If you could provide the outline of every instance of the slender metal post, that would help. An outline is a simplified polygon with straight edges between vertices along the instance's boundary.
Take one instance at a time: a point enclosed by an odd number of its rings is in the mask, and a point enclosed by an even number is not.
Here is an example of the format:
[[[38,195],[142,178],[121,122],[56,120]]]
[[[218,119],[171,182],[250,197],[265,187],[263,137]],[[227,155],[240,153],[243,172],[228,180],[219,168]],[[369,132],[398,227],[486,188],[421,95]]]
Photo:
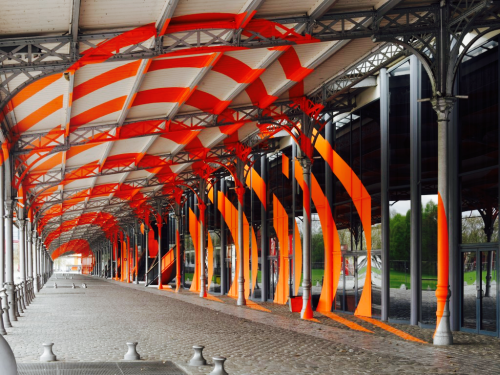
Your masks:
[[[431,102],[438,116],[438,283],[436,291],[437,303],[437,310],[436,314],[437,318],[436,329],[434,336],[434,345],[450,345],[454,342],[450,327],[449,310],[449,301],[451,293],[449,289],[449,239],[447,215],[449,211],[449,204],[448,167],[449,163],[448,140],[448,122],[450,113],[455,103],[456,99],[451,97],[436,97]]]
[[[237,170],[236,193],[238,197],[238,242],[239,252],[238,256],[239,260],[238,279],[238,293],[237,306],[246,305],[245,291],[244,264],[245,251],[244,246],[243,213],[244,215],[244,196],[245,192],[244,181],[244,162],[237,158],[237,163],[236,168]]]
[[[390,219],[388,190],[389,186],[389,97],[389,90],[387,68],[382,68],[379,75],[380,85],[380,123],[381,145],[381,257],[382,261],[381,300],[381,320],[387,321],[389,313],[390,283],[390,279],[389,274],[390,270],[389,261],[389,219]]]
[[[206,285],[207,284],[205,272],[206,256],[205,243],[206,245],[205,221],[205,217],[206,205],[205,201],[206,189],[206,182],[204,178],[200,178],[199,183],[199,193],[198,191],[199,199],[198,203],[199,213],[200,228],[199,241],[199,250],[200,254],[199,256],[200,278],[200,292],[199,296],[203,298],[207,296]]]
[[[176,260],[176,292],[179,292],[181,287],[181,266],[180,243],[180,231],[181,209],[180,205],[177,201],[174,206],[175,222],[175,228]]]
[[[420,319],[421,293],[420,269],[421,263],[420,237],[421,217],[421,189],[420,180],[421,146],[420,115],[420,105],[417,101],[420,97],[420,80],[421,82],[420,67],[421,64],[416,56],[412,55],[410,58],[410,155],[410,192],[411,212],[410,267],[411,303],[410,325],[417,325]]]
[[[2,210],[0,213],[0,290],[3,286],[5,281],[5,270],[6,266],[5,257],[6,250],[5,231],[5,198],[4,194],[5,190],[4,170],[4,166],[3,162],[0,166],[0,210]]]
[[[29,289],[28,302],[31,303],[32,298],[33,276],[33,236],[32,223],[30,219],[28,222],[27,240],[28,248],[28,273]]]
[[[137,219],[135,220],[134,233],[134,250],[133,248],[134,256],[135,273],[134,284],[138,284],[138,236],[138,232],[139,228]]]
[[[459,124],[458,119],[459,103],[456,104],[451,111],[448,129],[448,149],[449,153],[448,160],[449,202],[448,220],[450,264],[449,262],[450,276],[449,275],[451,294],[450,301],[450,325],[452,331],[460,331],[460,310],[461,276],[460,247],[461,225],[461,207],[458,170],[459,166]],[[458,87],[459,81],[455,86],[455,94],[458,93]]]
[[[145,239],[144,243],[145,251],[144,257],[145,255],[145,287],[149,286],[148,285],[148,280],[149,260],[149,225],[147,221],[145,221],[144,228],[144,235]]]
[[[266,198],[261,205],[261,276],[261,282],[262,290],[261,301],[266,302],[269,295],[269,263],[268,259],[269,251],[268,226],[267,217],[267,208],[268,186],[268,160],[266,155],[261,156],[261,170],[260,172],[263,183],[263,187],[265,190],[262,195]]]
[[[158,289],[163,289],[162,280],[162,226],[163,222],[162,215],[162,204],[160,200],[158,202],[157,229],[158,227]]]
[[[225,206],[225,199],[223,198],[221,202],[220,222],[221,228],[220,227],[221,235],[220,255],[221,261],[221,290],[220,294],[223,295],[227,292],[227,266],[226,261],[227,253],[227,240],[226,225],[224,216]],[[224,198],[226,194],[226,180],[221,178],[220,185],[220,189]]]
[[[312,164],[310,159],[306,155],[302,155],[299,159],[301,165],[303,169],[303,178],[304,182],[303,197],[303,280],[302,284],[303,290],[303,304],[301,312],[301,319],[309,319],[313,318],[313,313],[311,303],[311,288],[312,284],[311,279],[311,233],[312,229],[311,216],[311,168]]]
[[[9,316],[11,321],[17,321],[17,317],[16,310],[17,312],[14,279],[13,233],[13,219],[14,201],[10,199],[6,199],[5,204],[6,242],[6,268],[5,280],[9,303]]]
[[[19,261],[21,281],[21,285],[25,285],[26,281],[26,249],[25,236],[26,222],[24,218],[22,212],[24,208],[20,207],[18,212],[20,213],[17,221],[19,233]],[[23,293],[22,302],[24,310],[27,303],[26,298],[26,293]]]

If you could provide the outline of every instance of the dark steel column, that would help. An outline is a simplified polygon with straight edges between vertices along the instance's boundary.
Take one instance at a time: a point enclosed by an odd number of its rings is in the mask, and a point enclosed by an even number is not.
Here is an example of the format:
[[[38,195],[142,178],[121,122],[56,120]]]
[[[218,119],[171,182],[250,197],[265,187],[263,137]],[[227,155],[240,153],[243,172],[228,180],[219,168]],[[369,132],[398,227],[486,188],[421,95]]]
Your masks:
[[[381,145],[381,237],[382,280],[381,301],[381,320],[387,321],[389,313],[389,301],[390,295],[389,290],[390,284],[389,269],[389,217],[390,219],[388,190],[389,186],[389,87],[388,76],[386,68],[380,69],[380,123]]]
[[[224,216],[225,199],[223,198],[221,203],[222,209],[220,213],[221,233],[221,246],[220,250],[221,264],[221,290],[220,294],[223,295],[228,292],[227,273],[226,257],[227,245],[227,241],[226,224]],[[220,185],[220,190],[225,198],[227,190],[226,189],[226,180],[221,178]]]
[[[0,288],[4,288],[3,287],[5,280],[5,270],[6,266],[5,259],[5,254],[6,250],[5,243],[5,199],[4,193],[5,189],[4,170],[4,166],[3,162],[0,166],[0,211],[1,209],[0,216]]]
[[[206,208],[205,198],[206,192],[206,180],[200,177],[199,184],[199,201],[198,201],[200,229],[199,238],[199,250],[200,284],[200,291],[199,296],[203,298],[207,297],[207,290],[206,285],[207,283],[205,271],[206,259],[206,227],[205,222],[206,214],[205,216]]]
[[[149,286],[148,285],[148,280],[149,260],[149,224],[145,220],[144,227],[144,238],[145,238],[144,242],[145,254],[144,253],[145,259],[145,287]]]
[[[420,98],[421,64],[413,54],[410,58],[410,190],[411,212],[410,274],[411,294],[411,304],[410,325],[417,325],[420,319],[421,303],[421,277],[420,273],[421,257],[420,244],[421,224],[421,198],[420,171],[421,157],[420,104],[416,101]]]
[[[6,242],[6,258],[5,256],[6,265],[5,282],[9,300],[9,316],[11,321],[17,321],[16,308],[17,304],[15,296],[14,275],[13,239],[13,216],[14,202],[11,198],[10,194],[6,194],[5,206]]]
[[[137,218],[135,221],[134,230],[134,250],[133,248],[134,256],[135,272],[134,283],[138,285],[138,261],[139,263],[138,254],[138,236],[139,226]]]
[[[299,159],[303,170],[304,187],[303,190],[303,265],[303,279],[302,283],[303,297],[303,303],[301,313],[301,319],[309,319],[313,318],[313,314],[311,302],[311,289],[312,285],[311,272],[311,234],[312,230],[311,213],[311,173],[312,161],[307,156],[302,154]]]
[[[236,168],[238,181],[235,181],[236,185],[236,193],[238,197],[238,242],[239,252],[238,257],[239,261],[238,278],[238,293],[237,306],[246,305],[245,290],[244,260],[245,256],[244,241],[244,229],[243,231],[244,221],[243,217],[244,213],[244,196],[245,192],[244,181],[244,163],[238,157]]]
[[[268,228],[267,215],[267,204],[269,195],[268,193],[269,189],[268,184],[268,160],[265,154],[261,158],[261,169],[260,174],[263,181],[264,189],[265,204],[261,204],[261,279],[262,292],[261,300],[265,302],[269,295],[269,265],[268,261],[269,251]]]
[[[448,159],[449,166],[448,171],[448,177],[449,183],[448,187],[449,197],[448,225],[449,237],[449,278],[451,294],[450,301],[450,327],[452,331],[460,331],[460,306],[461,284],[460,238],[461,234],[461,208],[458,171],[459,167],[459,123],[458,118],[459,112],[459,100],[451,111],[448,130],[448,150],[449,154]],[[459,82],[457,78],[454,93],[457,94]]]
[[[162,204],[160,200],[158,202],[157,229],[158,227],[158,289],[163,289],[162,282],[162,267],[161,269],[162,263],[162,226],[163,222],[162,215]]]

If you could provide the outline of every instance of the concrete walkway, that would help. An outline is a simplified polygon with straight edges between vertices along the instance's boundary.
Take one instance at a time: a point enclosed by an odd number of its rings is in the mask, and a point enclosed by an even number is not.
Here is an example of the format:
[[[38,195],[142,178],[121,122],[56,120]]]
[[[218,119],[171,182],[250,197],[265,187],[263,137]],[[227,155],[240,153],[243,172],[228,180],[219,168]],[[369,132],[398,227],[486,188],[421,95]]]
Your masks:
[[[413,373],[448,373],[485,374],[500,373],[499,339],[474,335],[472,343],[445,348],[366,333],[341,329],[331,326],[200,298],[186,291],[176,294],[170,291],[160,291],[140,285],[128,284],[73,274],[74,280],[51,279],[32,304],[5,337],[12,347],[19,363],[36,362],[41,352],[41,342],[54,342],[54,351],[59,360],[69,362],[112,362],[121,360],[126,351],[125,341],[134,340],[139,341],[138,350],[144,360],[169,360],[194,374],[208,374],[213,367],[189,368],[186,364],[192,354],[192,344],[205,345],[205,358],[212,364],[211,357],[218,355],[227,356],[226,369],[230,374],[341,374],[372,373],[376,374]],[[84,281],[89,288],[70,289],[72,281],[79,287]],[[52,288],[54,280],[60,287]]]

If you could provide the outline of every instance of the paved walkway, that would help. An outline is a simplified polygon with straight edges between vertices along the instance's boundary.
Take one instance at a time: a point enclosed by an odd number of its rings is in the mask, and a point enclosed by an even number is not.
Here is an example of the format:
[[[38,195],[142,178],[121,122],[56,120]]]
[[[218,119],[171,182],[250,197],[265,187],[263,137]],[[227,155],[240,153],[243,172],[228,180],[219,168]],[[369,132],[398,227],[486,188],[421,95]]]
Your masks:
[[[190,368],[185,365],[192,354],[192,344],[205,345],[205,357],[212,363],[211,357],[218,355],[227,356],[226,369],[230,374],[350,374],[364,373],[383,374],[405,373],[500,374],[499,339],[484,336],[457,334],[459,344],[449,348],[440,348],[407,340],[395,335],[380,335],[372,328],[373,333],[366,333],[347,328],[341,328],[321,320],[317,322],[301,321],[297,314],[289,315],[238,307],[226,299],[214,300],[201,299],[188,291],[177,294],[170,291],[160,291],[140,285],[129,284],[77,275],[71,280],[57,280],[59,288],[53,289],[54,276],[49,282],[13,328],[8,329],[7,341],[11,344],[18,362],[36,362],[41,352],[41,342],[55,342],[54,351],[59,360],[70,362],[105,362],[120,361],[127,350],[125,342],[132,339],[139,341],[138,350],[145,361],[171,360],[194,374],[208,374],[214,367]],[[78,286],[85,281],[89,288],[70,289],[72,281]],[[377,327],[365,321],[363,327]]]

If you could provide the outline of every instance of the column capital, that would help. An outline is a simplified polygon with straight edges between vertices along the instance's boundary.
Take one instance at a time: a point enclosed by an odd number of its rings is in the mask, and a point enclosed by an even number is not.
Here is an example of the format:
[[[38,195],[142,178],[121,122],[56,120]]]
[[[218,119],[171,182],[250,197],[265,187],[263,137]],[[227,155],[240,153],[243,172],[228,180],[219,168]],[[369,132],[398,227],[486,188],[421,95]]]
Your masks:
[[[6,218],[13,218],[13,213],[14,209],[15,201],[11,199],[4,201],[5,215]]]
[[[302,157],[297,157],[298,160],[302,168],[304,173],[310,173],[311,165],[312,167],[312,162],[310,158],[305,155],[300,156]]]
[[[26,223],[25,219],[19,218],[18,217],[17,221],[19,228],[19,230],[24,230],[26,225]]]
[[[457,100],[457,97],[437,97],[430,100],[433,108],[436,112],[438,116],[438,121],[449,121],[449,116]]]

